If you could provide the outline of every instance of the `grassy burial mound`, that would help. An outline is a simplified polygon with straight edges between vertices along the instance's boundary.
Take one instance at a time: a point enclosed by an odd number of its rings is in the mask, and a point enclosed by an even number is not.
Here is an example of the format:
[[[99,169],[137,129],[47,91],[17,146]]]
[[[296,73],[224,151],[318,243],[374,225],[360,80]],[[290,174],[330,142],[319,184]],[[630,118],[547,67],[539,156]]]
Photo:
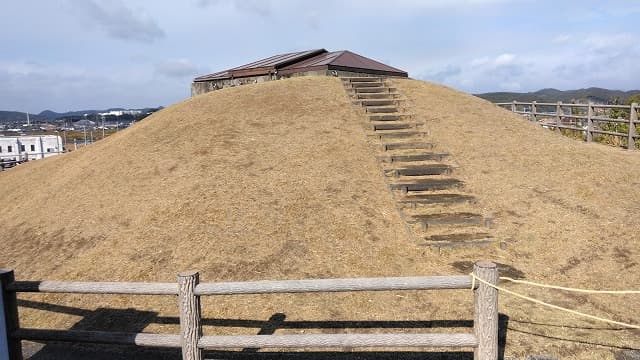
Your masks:
[[[15,269],[18,279],[141,281],[173,281],[178,270],[200,269],[202,281],[228,281],[365,276],[392,276],[466,273],[474,260],[486,258],[502,263],[506,275],[576,287],[601,288],[637,288],[639,224],[638,177],[640,166],[638,155],[594,144],[584,144],[543,130],[482,100],[436,85],[410,80],[395,81],[416,115],[426,120],[432,139],[440,149],[450,151],[460,166],[455,175],[466,183],[464,190],[479,199],[479,205],[496,218],[494,231],[508,245],[503,249],[496,247],[446,250],[439,254],[411,242],[362,128],[363,118],[355,111],[337,78],[313,77],[242,86],[204,94],[162,110],[130,128],[86,148],[44,161],[37,161],[0,173],[0,244],[0,266]],[[309,321],[279,328],[275,333],[330,332],[373,332],[375,327],[409,327],[408,331],[460,331],[439,326],[467,324],[440,320],[471,320],[472,293],[441,291],[436,293],[422,292],[205,297],[203,304],[205,334],[256,334],[274,314],[285,313],[286,321]],[[22,295],[21,322],[26,327],[127,330],[177,333],[177,306],[173,297]],[[507,354],[549,353],[578,358],[596,353],[605,358],[619,348],[638,347],[638,333],[581,320],[503,296],[500,311],[508,316]],[[512,288],[578,310],[638,323],[639,304],[628,297],[539,292],[518,284]],[[65,307],[53,307],[41,303],[56,303]]]

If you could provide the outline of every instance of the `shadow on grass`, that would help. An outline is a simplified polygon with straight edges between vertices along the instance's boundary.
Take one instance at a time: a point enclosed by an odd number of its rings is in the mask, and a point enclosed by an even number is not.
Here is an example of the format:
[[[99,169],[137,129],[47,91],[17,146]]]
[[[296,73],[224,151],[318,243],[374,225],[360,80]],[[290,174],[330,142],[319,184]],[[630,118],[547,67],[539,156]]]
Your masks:
[[[338,332],[345,329],[387,329],[468,328],[459,332],[472,332],[473,320],[396,321],[286,321],[286,315],[282,313],[275,313],[267,320],[202,318],[202,326],[231,327],[241,327],[259,329],[256,334],[261,335],[270,335],[281,329],[334,329]],[[373,360],[397,359],[450,360],[462,360],[473,359],[473,353],[466,351],[436,352],[408,351],[355,351],[350,348],[345,348],[340,351],[319,351],[307,352],[293,351],[279,352],[260,351],[254,348],[247,348],[240,351],[204,351],[206,359],[253,359],[257,360],[280,359],[300,360],[304,359]],[[98,331],[141,332],[150,324],[179,324],[178,317],[161,317],[155,312],[130,309],[111,309],[101,308],[90,310],[19,299],[18,303],[20,307],[31,308],[83,317],[70,330]],[[142,359],[181,359],[180,349],[147,348],[119,345],[86,344],[55,342],[36,343],[32,342],[23,342],[23,351],[26,359],[38,360],[59,359]],[[506,315],[500,314],[500,332],[499,337],[500,359],[504,359],[504,349],[508,319]]]

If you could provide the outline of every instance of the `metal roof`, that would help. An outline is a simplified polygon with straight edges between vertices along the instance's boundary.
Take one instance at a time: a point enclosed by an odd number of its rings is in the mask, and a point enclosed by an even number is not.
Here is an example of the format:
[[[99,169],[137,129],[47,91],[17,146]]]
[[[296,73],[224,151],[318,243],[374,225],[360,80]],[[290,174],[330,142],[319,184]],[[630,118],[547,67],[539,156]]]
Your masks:
[[[323,69],[336,70],[340,70],[380,74],[386,75],[407,77],[408,73],[404,71],[365,57],[347,50],[321,54],[307,60],[301,61],[282,68],[280,74],[286,74]]]
[[[227,70],[194,78],[195,82],[226,79],[250,76],[266,75],[272,73],[281,68],[294,63],[302,61],[327,52],[325,49],[313,49],[315,50],[310,50],[276,55],[250,63]]]
[[[260,60],[244,65],[231,69],[232,70],[241,70],[268,67],[278,68],[279,67],[288,65],[292,63],[297,62],[322,53],[327,53],[327,50],[323,49],[313,49],[315,50],[310,50],[298,52],[276,55]]]

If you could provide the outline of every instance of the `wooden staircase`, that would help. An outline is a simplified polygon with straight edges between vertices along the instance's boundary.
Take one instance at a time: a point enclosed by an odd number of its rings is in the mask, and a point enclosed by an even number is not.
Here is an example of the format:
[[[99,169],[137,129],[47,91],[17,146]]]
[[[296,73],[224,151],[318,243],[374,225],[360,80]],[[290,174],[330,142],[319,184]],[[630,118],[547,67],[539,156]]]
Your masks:
[[[456,168],[450,161],[450,153],[437,150],[437,146],[429,137],[425,122],[420,120],[412,113],[406,99],[382,77],[342,77],[343,84],[353,104],[357,106],[364,120],[364,130],[370,138],[387,183],[396,201],[396,207],[404,220],[408,230],[418,245],[439,248],[447,247],[488,245],[495,242],[490,231],[491,219],[484,217],[479,210],[474,197],[464,193],[464,182],[452,177]]]

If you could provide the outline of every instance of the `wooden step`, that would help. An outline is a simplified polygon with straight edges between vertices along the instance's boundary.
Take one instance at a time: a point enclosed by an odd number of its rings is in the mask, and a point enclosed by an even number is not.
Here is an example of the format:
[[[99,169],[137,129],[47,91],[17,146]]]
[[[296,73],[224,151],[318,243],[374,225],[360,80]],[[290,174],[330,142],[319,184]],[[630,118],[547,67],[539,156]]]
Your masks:
[[[413,138],[419,138],[424,137],[424,133],[419,131],[404,131],[402,132],[397,132],[377,133],[375,134],[380,140],[387,139]]]
[[[379,81],[371,82],[354,82],[350,83],[350,85],[353,89],[368,88],[382,87],[384,85],[382,81],[378,80]]]
[[[482,247],[489,246],[497,241],[493,239],[489,238],[490,239],[484,239],[464,241],[445,241],[437,242],[429,241],[417,244],[419,246],[428,246],[437,249],[438,253],[442,248],[471,247]]]
[[[465,233],[454,233],[434,235],[424,237],[424,240],[432,242],[460,242],[467,241],[488,240],[493,238],[489,233],[483,232],[469,232]]]
[[[463,186],[463,182],[459,180],[455,179],[448,179],[422,179],[410,181],[396,182],[389,184],[390,188],[393,190],[401,190],[405,193],[415,191],[431,191],[444,190],[456,188],[459,188]]]
[[[394,92],[394,88],[385,87],[379,86],[381,87],[368,87],[354,88],[353,90],[357,93],[390,93]]]
[[[446,153],[423,153],[421,154],[395,155],[387,156],[379,158],[383,161],[394,163],[395,162],[406,162],[429,161],[440,161],[450,155]]]
[[[409,142],[405,143],[393,143],[383,144],[383,151],[404,150],[408,150],[431,149],[435,146],[431,143],[419,142]]]
[[[414,215],[410,217],[409,222],[418,223],[422,225],[424,230],[428,229],[428,227],[433,226],[453,225],[458,226],[487,226],[490,222],[490,220],[486,219],[480,214],[465,212],[461,212],[457,213],[444,213],[432,214]]]
[[[428,246],[436,248],[440,251],[440,248],[449,248],[465,246],[486,246],[495,243],[493,236],[486,232],[480,231],[466,231],[468,232],[456,233],[449,232],[441,234],[428,236],[424,237],[425,242],[417,244],[419,246]],[[465,229],[469,229],[466,226]]]
[[[365,107],[365,112],[378,114],[379,113],[398,113],[400,109],[396,106],[379,106],[381,107],[375,106],[369,106]]]
[[[413,119],[415,115],[411,114],[382,114],[380,115],[369,115],[369,120],[374,121],[396,121],[409,119]]]
[[[372,99],[354,100],[352,103],[355,105],[360,105],[369,107],[370,106],[390,106],[397,105],[399,101],[399,100],[392,98],[390,99]]]
[[[440,175],[444,175],[451,174],[452,170],[450,166],[445,164],[430,164],[426,165],[398,168],[393,170],[393,174],[397,177],[402,176],[417,176]]]
[[[376,131],[401,130],[415,128],[417,127],[417,124],[413,123],[398,123],[391,122],[391,123],[372,124],[372,131]]]
[[[454,204],[473,203],[476,201],[474,197],[466,195],[458,194],[421,194],[417,195],[409,195],[402,198],[398,200],[398,203],[410,206],[423,205],[443,205]]]
[[[382,78],[378,77],[342,77],[341,79],[344,81],[353,83],[356,82],[379,82],[383,80]]]
[[[396,99],[400,97],[400,94],[389,92],[385,92],[387,93],[359,93],[354,96],[357,99]]]

